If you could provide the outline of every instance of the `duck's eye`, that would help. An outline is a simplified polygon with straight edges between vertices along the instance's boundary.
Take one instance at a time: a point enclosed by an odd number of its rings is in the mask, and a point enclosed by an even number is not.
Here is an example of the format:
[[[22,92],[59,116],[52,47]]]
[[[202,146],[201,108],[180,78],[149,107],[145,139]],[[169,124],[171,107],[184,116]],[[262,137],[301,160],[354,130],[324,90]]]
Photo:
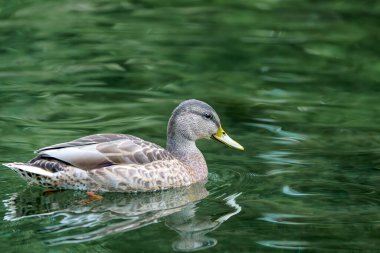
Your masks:
[[[210,119],[214,116],[210,113],[206,113],[202,115],[207,119]]]

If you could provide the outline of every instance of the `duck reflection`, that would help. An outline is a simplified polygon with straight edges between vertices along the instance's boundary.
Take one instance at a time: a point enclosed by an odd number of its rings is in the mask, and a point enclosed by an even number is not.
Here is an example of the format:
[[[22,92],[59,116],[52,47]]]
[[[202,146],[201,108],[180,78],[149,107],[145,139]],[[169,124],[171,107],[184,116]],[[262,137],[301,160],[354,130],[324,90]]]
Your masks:
[[[216,239],[207,237],[208,233],[218,228],[221,224],[232,216],[240,212],[241,208],[234,200],[241,194],[234,194],[224,199],[232,211],[220,217],[210,217],[197,214],[197,203],[209,195],[202,182],[185,188],[173,189],[161,192],[128,194],[122,193],[106,193],[103,200],[86,205],[79,204],[85,194],[78,192],[67,191],[44,195],[34,189],[27,189],[23,192],[11,194],[9,198],[3,201],[6,209],[4,220],[13,221],[36,217],[40,218],[49,217],[50,225],[42,228],[39,232],[48,235],[46,243],[54,245],[60,244],[77,243],[99,239],[112,234],[121,233],[137,229],[144,226],[164,220],[167,226],[178,233],[178,237],[172,244],[173,249],[177,251],[196,251],[217,245]],[[51,238],[52,233],[57,237]]]

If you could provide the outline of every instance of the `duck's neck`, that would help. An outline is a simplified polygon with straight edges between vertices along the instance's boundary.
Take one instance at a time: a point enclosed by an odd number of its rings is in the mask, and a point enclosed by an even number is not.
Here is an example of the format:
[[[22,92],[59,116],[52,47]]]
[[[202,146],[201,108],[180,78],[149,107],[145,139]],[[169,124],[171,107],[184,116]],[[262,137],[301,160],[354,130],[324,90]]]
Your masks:
[[[203,155],[197,147],[194,140],[190,140],[184,137],[173,134],[168,134],[167,145],[167,150],[190,169],[189,174],[193,175],[194,181],[198,181],[203,180],[207,178],[208,172],[207,165]]]

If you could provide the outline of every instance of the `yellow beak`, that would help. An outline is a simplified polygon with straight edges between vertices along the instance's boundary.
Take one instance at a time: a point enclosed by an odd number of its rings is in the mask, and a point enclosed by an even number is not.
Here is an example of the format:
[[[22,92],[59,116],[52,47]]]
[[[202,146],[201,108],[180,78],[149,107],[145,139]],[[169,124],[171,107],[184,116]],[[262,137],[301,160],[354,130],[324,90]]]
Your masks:
[[[216,134],[212,135],[212,139],[213,138],[218,141],[225,144],[226,145],[230,147],[235,148],[240,150],[244,150],[244,147],[242,146],[227,135],[227,133],[221,128],[223,127],[219,127],[219,128]]]

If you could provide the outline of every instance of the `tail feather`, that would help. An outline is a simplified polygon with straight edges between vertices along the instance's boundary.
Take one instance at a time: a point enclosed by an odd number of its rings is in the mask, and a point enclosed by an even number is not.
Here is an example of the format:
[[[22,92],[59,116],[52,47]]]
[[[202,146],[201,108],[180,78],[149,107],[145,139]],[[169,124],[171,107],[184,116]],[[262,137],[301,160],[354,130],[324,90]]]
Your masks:
[[[11,169],[19,174],[24,177],[26,176],[32,179],[33,175],[37,177],[40,176],[49,177],[49,178],[53,177],[53,173],[49,171],[47,171],[37,167],[22,163],[7,163],[3,165]]]
[[[87,190],[89,186],[93,183],[93,179],[89,178],[87,172],[77,168],[70,166],[67,167],[66,170],[62,170],[55,172],[50,171],[51,168],[55,169],[59,167],[49,166],[52,164],[36,163],[27,164],[23,163],[5,163],[3,165],[13,170],[28,182],[37,184],[46,187],[64,189],[68,189]],[[37,165],[42,165],[48,165],[44,167],[37,167]]]

